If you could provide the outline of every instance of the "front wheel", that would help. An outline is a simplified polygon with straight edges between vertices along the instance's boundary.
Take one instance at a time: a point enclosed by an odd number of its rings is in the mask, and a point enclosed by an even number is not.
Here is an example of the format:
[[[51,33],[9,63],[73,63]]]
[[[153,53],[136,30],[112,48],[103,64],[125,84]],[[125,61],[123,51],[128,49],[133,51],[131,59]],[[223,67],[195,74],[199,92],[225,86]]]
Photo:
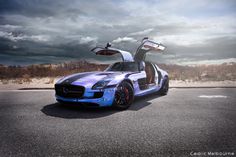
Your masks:
[[[162,81],[164,81],[162,86],[159,92],[160,95],[167,95],[169,88],[169,78],[168,77],[164,77],[166,78]]]
[[[114,103],[113,104],[116,109],[123,110],[127,109],[132,104],[134,97],[134,92],[132,87],[130,83],[126,82],[122,82],[122,84],[121,82],[117,88],[115,95]]]

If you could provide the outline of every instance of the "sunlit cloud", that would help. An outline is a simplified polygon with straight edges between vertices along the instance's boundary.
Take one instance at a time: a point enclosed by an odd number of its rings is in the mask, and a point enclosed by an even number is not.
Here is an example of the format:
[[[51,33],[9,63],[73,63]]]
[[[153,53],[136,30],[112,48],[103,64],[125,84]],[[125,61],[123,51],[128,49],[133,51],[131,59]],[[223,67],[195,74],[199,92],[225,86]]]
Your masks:
[[[150,33],[155,29],[151,28],[148,28],[150,29],[146,29],[142,31],[135,32],[128,34],[131,36],[140,35],[144,35],[144,36],[149,34]]]
[[[123,38],[119,37],[111,42],[115,43],[128,42],[137,42],[137,40],[131,37],[121,37]]]

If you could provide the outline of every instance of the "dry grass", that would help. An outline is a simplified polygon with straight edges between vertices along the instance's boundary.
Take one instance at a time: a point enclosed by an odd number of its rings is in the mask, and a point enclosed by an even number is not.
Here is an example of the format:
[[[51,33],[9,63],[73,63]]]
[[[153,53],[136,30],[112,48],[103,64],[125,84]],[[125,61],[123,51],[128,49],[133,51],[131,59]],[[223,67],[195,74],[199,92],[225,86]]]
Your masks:
[[[48,79],[49,80],[44,83],[46,84],[53,84],[55,79],[56,78],[52,78],[52,77]]]
[[[0,65],[0,79],[3,85],[9,83],[8,79],[15,80],[12,82],[19,84],[28,83],[32,82],[32,78],[49,78],[44,84],[51,84],[54,82],[54,78],[75,73],[83,72],[88,71],[101,71],[105,69],[108,65],[95,64],[84,61],[80,61],[76,62],[72,62],[57,64],[50,64],[32,65],[24,67],[18,66],[6,66]],[[211,65],[205,66],[207,65],[195,66],[196,67],[188,66],[173,65],[159,64],[160,68],[167,70],[169,74],[171,80],[196,81],[220,81],[229,80],[236,81],[236,62],[231,64]]]
[[[8,84],[9,82],[9,80],[7,79],[2,79],[1,82],[3,84]]]

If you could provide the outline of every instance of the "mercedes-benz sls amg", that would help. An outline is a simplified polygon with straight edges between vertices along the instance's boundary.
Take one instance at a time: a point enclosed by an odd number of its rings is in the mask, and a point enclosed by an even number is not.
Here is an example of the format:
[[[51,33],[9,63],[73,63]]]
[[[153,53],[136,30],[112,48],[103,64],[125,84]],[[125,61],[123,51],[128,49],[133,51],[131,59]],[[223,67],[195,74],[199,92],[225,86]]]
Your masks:
[[[112,64],[104,71],[89,72],[79,73],[64,77],[58,80],[55,86],[56,96],[56,100],[61,103],[68,103],[70,102],[78,104],[85,104],[89,106],[95,106],[100,107],[109,106],[113,106],[119,109],[126,109],[133,103],[134,97],[139,96],[143,96],[152,93],[157,93],[162,95],[166,95],[168,91],[169,85],[169,80],[167,72],[159,68],[156,64],[149,62],[145,62],[145,57],[147,52],[151,52],[153,53],[162,51],[166,48],[161,44],[148,39],[149,38],[144,38],[141,43],[136,52],[134,56],[129,52],[114,48],[108,43],[106,47],[96,47],[91,50],[93,52],[97,55],[102,55],[109,56],[117,54],[121,55],[123,61]]]

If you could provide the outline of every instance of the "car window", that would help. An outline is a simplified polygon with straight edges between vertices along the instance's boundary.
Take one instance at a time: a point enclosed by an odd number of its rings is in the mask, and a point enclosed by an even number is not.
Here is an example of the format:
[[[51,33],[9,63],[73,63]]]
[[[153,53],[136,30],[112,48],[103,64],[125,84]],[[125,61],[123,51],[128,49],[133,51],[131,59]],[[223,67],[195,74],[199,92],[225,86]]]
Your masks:
[[[136,72],[134,71],[139,71],[138,68],[138,64],[135,62],[119,62],[115,63],[109,67],[108,68],[106,71],[132,71]]]

